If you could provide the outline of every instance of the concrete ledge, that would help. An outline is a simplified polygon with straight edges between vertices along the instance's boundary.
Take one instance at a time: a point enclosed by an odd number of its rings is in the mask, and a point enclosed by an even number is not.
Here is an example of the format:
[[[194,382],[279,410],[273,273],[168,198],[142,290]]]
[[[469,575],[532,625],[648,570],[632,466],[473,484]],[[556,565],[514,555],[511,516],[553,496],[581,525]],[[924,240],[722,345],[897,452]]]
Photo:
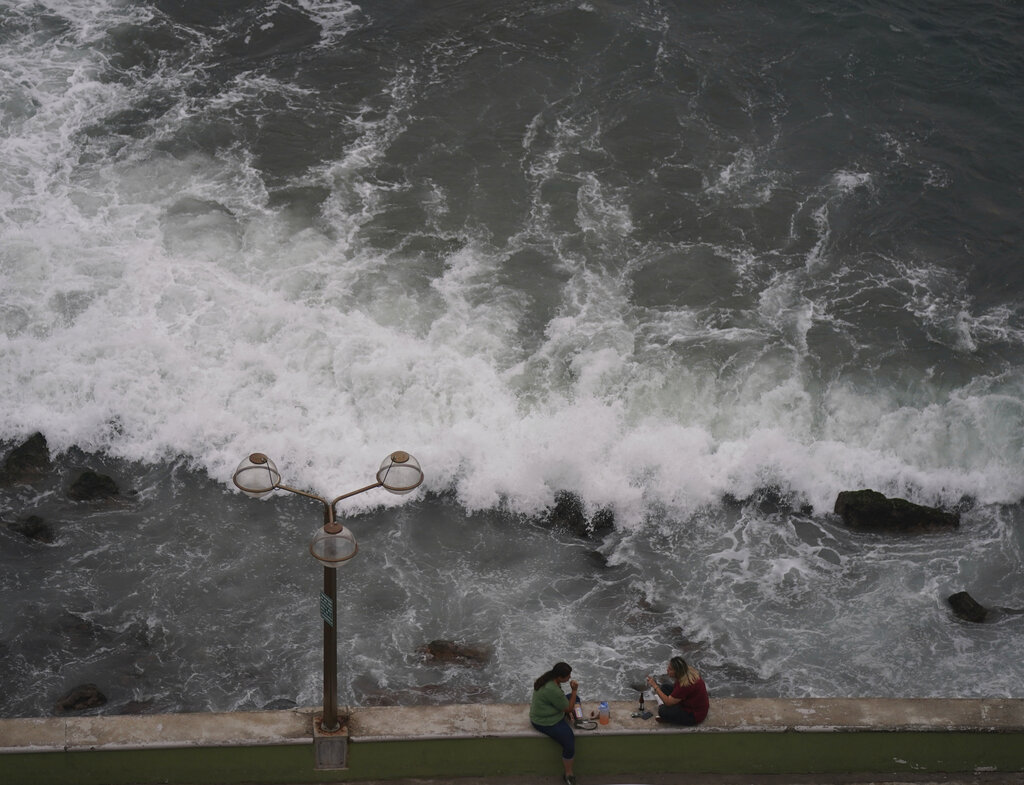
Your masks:
[[[0,719],[0,753],[106,750],[160,748],[283,745],[311,743],[313,709],[305,711],[286,711],[200,714],[196,713],[119,716],[91,716],[20,719]]]
[[[292,783],[392,779],[406,777],[449,779],[472,776],[530,776],[558,771],[558,747],[529,726],[527,704],[470,704],[429,707],[369,707],[350,710],[348,770],[327,772],[313,770],[313,709],[241,713],[0,719],[0,782],[88,785],[118,783]],[[577,772],[582,775],[663,773],[786,774],[884,772],[1024,772],[1024,699],[721,699],[714,700],[707,722],[696,728],[666,726],[632,717],[634,702],[611,702],[611,724],[577,733]]]
[[[744,733],[867,731],[886,732],[917,731],[1024,732],[1024,699],[720,699],[714,701],[707,721],[695,728],[669,726],[629,717],[636,707],[632,702],[610,702],[612,722],[591,731],[578,731],[578,736],[598,735]],[[257,712],[0,719],[0,753],[194,747],[286,745],[311,744],[313,719],[318,709]],[[428,707],[370,707],[350,709],[349,738],[351,743],[491,737],[530,738],[538,736],[528,722],[528,704],[463,704]]]

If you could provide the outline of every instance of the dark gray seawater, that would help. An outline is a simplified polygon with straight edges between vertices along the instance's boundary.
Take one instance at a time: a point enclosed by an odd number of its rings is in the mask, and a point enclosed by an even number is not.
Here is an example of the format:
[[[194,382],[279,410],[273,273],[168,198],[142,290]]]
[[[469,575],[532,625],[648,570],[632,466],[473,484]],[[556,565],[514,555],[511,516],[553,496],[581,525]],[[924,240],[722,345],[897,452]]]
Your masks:
[[[682,650],[706,676],[713,696],[1022,696],[1024,615],[971,626],[952,617],[945,597],[965,588],[984,605],[1023,608],[1024,388],[1024,6],[1017,2],[373,2],[54,2],[0,3],[0,440],[4,453],[36,430],[47,436],[57,466],[42,484],[0,489],[0,520],[45,516],[58,538],[46,546],[0,526],[0,716],[46,715],[66,688],[95,681],[110,697],[106,712],[251,709],[320,702],[319,568],[306,551],[321,516],[316,503],[285,495],[254,502],[232,490],[230,472],[253,449],[272,455],[289,484],[333,496],[369,483],[383,456],[404,448],[420,459],[428,479],[413,498],[369,492],[341,504],[361,551],[342,571],[341,690],[345,703],[525,700],[533,677],[561,658],[573,663],[588,700],[629,698],[628,682]],[[905,539],[851,533],[830,513],[838,491],[864,487],[963,512],[958,532]],[[561,490],[615,516],[614,532],[586,541],[542,523]],[[490,665],[476,669],[425,664],[416,647],[437,637],[493,646]],[[113,475],[124,498],[114,505],[69,502],[64,488],[86,466]]]

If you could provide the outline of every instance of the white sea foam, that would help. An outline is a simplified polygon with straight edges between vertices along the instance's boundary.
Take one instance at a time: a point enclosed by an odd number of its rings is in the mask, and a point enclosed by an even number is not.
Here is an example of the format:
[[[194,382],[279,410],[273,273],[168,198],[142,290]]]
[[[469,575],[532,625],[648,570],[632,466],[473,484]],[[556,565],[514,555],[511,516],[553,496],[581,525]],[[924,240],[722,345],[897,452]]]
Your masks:
[[[665,504],[683,516],[727,493],[743,496],[764,485],[780,485],[825,511],[841,488],[870,486],[948,503],[966,492],[988,502],[1010,502],[1021,496],[1019,398],[981,380],[944,402],[905,406],[883,394],[836,385],[820,400],[806,390],[799,363],[756,364],[737,373],[737,387],[707,395],[715,375],[675,368],[670,354],[638,365],[624,322],[614,331],[612,300],[597,299],[594,314],[556,319],[536,360],[551,370],[537,402],[524,409],[506,378],[503,339],[514,321],[514,312],[502,301],[465,308],[466,278],[447,274],[440,286],[447,308],[431,329],[379,321],[361,309],[335,310],[293,277],[302,270],[329,283],[338,277],[326,259],[338,247],[322,235],[293,236],[254,205],[230,213],[217,208],[179,221],[155,220],[171,177],[174,193],[219,191],[212,181],[228,176],[224,163],[208,161],[202,166],[171,167],[166,176],[121,171],[135,204],[120,189],[112,195],[121,208],[117,232],[105,215],[94,224],[99,238],[119,237],[117,245],[97,244],[85,233],[69,232],[79,246],[44,249],[6,242],[5,309],[29,315],[3,336],[3,434],[9,439],[41,427],[58,450],[74,444],[148,462],[185,453],[217,477],[227,477],[238,458],[257,447],[274,455],[293,481],[328,491],[334,476],[361,475],[393,447],[409,448],[429,467],[428,488],[454,487],[470,510],[506,502],[521,512],[538,512],[560,487],[579,491],[592,505],[615,507],[625,525],[642,520],[647,503]],[[768,323],[792,321],[795,357],[804,354],[812,309],[780,299],[762,312]],[[448,269],[473,268],[479,260],[466,251]],[[728,344],[761,336],[712,331]],[[676,323],[686,341],[696,340],[692,326]],[[248,253],[255,234],[261,250]],[[1015,392],[1017,381],[997,381]]]
[[[781,177],[780,173],[772,171],[762,162],[765,151],[757,151],[745,148],[738,151],[729,163],[721,168],[716,181],[708,187],[708,193],[715,195],[727,195],[743,207],[750,208],[767,203],[771,199]]]
[[[1019,427],[1018,378],[981,379],[938,400],[907,402],[885,392],[837,382],[815,392],[808,386],[808,334],[827,317],[798,277],[782,276],[762,291],[748,327],[714,325],[692,309],[639,315],[618,275],[565,256],[569,276],[559,314],[547,325],[545,341],[528,357],[508,340],[521,318],[516,290],[487,288],[503,257],[484,245],[467,244],[444,259],[445,272],[428,287],[401,292],[374,273],[389,261],[360,243],[359,227],[374,214],[380,190],[361,178],[402,127],[395,115],[371,122],[340,159],[303,179],[332,187],[322,216],[329,228],[292,228],[286,216],[267,207],[267,189],[243,150],[173,159],[128,143],[121,156],[77,164],[83,131],[133,99],[130,86],[95,78],[102,61],[87,50],[66,49],[39,65],[27,47],[5,77],[22,97],[4,112],[3,187],[2,415],[0,435],[11,440],[40,427],[58,450],[75,444],[147,462],[186,453],[215,477],[226,478],[237,459],[256,447],[274,454],[294,482],[325,489],[335,476],[358,475],[396,445],[422,455],[431,489],[454,488],[470,510],[504,503],[521,512],[538,512],[561,487],[579,491],[591,506],[613,506],[626,526],[640,522],[652,503],[686,515],[726,494],[746,494],[765,484],[780,485],[824,511],[842,487],[869,485],[947,502],[967,493],[992,503],[1021,497]],[[951,345],[968,353],[993,340],[1021,343],[1020,332],[1000,307],[975,316],[956,292],[944,303],[923,270],[915,299],[918,318],[949,332]],[[592,176],[578,176],[579,228],[608,239],[634,230],[627,208]],[[828,243],[830,206],[873,181],[866,172],[839,171],[808,209],[820,235],[806,258],[812,268]],[[212,109],[295,88],[246,77],[208,106]],[[555,155],[534,160],[538,183],[554,176],[561,149],[577,143],[582,129],[566,121],[556,127]],[[743,152],[723,173],[717,189],[741,188],[759,170],[753,155]],[[81,42],[97,24],[82,6],[75,11]],[[165,115],[166,132],[190,115]],[[406,89],[408,72],[394,83],[396,96]],[[537,126],[523,144],[536,143]]]

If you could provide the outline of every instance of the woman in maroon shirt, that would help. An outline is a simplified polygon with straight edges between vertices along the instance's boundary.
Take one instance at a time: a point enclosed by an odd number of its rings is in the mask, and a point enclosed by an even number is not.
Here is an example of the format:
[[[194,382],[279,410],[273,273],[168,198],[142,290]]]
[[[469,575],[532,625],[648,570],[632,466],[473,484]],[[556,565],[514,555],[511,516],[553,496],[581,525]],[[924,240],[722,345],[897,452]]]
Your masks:
[[[655,691],[661,702],[658,709],[657,721],[685,725],[697,725],[706,719],[709,707],[709,699],[705,683],[696,670],[687,664],[681,656],[675,656],[668,662],[667,673],[673,680],[671,693],[667,693],[667,684],[663,687],[658,685],[652,675],[648,677],[647,682]]]

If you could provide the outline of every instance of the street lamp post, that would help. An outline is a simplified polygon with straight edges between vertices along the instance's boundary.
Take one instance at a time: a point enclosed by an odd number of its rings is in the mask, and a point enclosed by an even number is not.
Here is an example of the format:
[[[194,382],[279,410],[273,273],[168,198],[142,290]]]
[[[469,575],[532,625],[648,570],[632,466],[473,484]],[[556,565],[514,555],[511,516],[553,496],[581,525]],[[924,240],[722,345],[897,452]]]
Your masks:
[[[394,494],[405,494],[414,490],[422,483],[424,476],[418,461],[405,451],[395,451],[382,461],[376,475],[376,482],[341,495],[329,501],[324,497],[282,484],[280,474],[274,462],[262,453],[253,453],[240,463],[233,475],[233,483],[246,494],[255,498],[263,497],[275,490],[282,490],[320,501],[324,508],[324,525],[315,535],[309,546],[310,553],[323,565],[324,571],[321,613],[324,623],[323,637],[324,681],[323,715],[319,722],[321,731],[329,733],[339,730],[337,699],[337,566],[356,555],[358,546],[352,532],[337,521],[335,508],[340,500],[380,487]]]

